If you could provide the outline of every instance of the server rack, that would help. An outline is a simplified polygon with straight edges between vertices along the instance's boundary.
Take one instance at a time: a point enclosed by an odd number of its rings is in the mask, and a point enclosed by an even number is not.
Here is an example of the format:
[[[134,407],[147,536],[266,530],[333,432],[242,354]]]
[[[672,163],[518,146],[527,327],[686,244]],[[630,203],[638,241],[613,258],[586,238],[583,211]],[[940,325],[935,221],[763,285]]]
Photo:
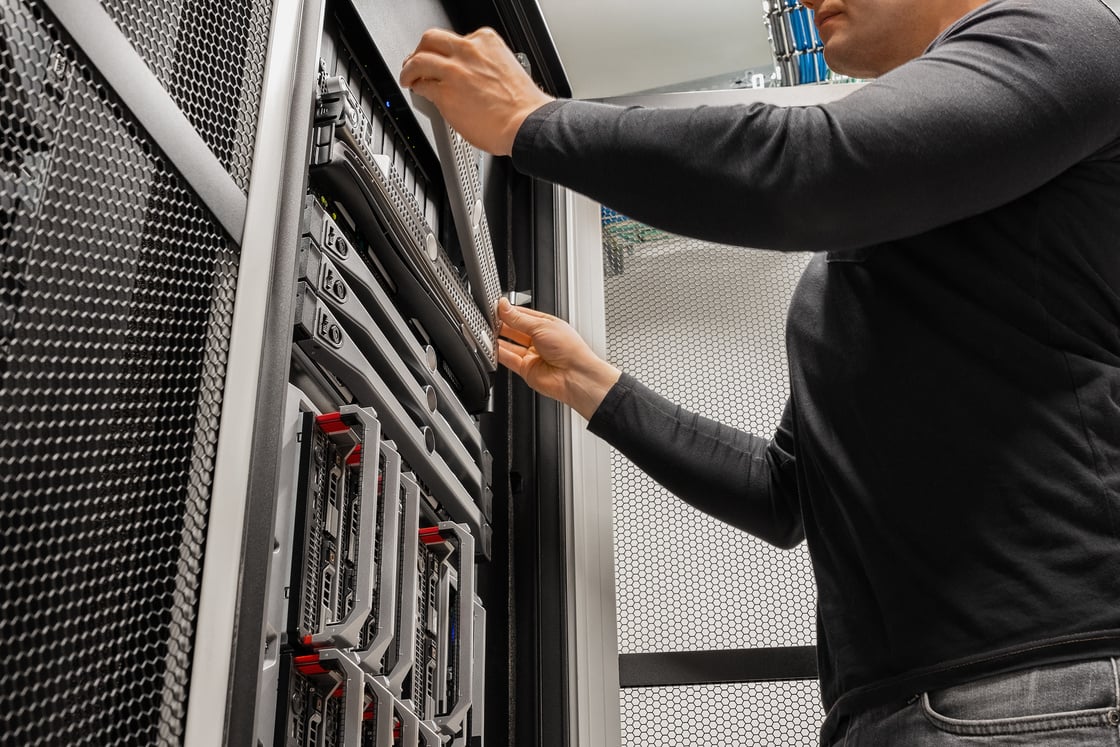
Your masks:
[[[557,310],[552,188],[520,176],[503,160],[482,160],[396,86],[395,66],[426,25],[499,28],[550,93],[568,92],[535,4],[499,0],[411,2],[407,9],[368,0],[101,0],[10,0],[0,10],[3,275],[0,400],[2,635],[18,652],[17,665],[3,675],[0,734],[23,744],[566,744],[568,703],[559,407],[538,402],[494,365],[492,305],[501,292],[517,292],[543,310]]]

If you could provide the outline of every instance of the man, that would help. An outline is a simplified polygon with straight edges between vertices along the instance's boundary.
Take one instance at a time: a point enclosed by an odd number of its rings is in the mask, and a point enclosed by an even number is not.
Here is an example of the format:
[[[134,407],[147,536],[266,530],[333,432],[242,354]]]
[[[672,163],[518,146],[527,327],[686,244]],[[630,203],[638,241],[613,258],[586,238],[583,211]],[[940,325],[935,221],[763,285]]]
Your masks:
[[[685,501],[782,547],[807,539],[818,582],[818,655],[826,718],[821,743],[847,746],[971,744],[1120,745],[1120,19],[1098,0],[812,0],[827,60],[836,71],[877,80],[842,100],[821,106],[784,109],[762,105],[686,110],[624,109],[591,103],[555,101],[537,90],[493,32],[428,32],[402,69],[401,83],[435,102],[452,125],[482,149],[512,157],[518,169],[571,187],[633,217],[682,234],[765,249],[816,251],[793,296],[786,330],[792,396],[771,440],[743,433],[680,410],[594,355],[561,320],[503,304],[500,360],[539,391],[568,403],[589,420],[589,426]],[[809,219],[788,195],[816,195]]]

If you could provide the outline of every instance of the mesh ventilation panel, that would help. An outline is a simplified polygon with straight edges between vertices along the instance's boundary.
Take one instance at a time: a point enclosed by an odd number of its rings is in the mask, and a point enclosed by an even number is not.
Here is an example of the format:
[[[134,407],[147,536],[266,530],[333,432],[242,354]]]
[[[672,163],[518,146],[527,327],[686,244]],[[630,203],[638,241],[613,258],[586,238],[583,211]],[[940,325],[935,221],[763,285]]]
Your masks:
[[[14,0],[0,6],[0,422],[0,638],[6,645],[6,665],[0,673],[0,731],[6,744],[35,745],[179,744],[185,710],[203,549],[234,292],[238,251],[38,3]]]
[[[622,733],[621,746],[626,747],[644,747],[670,745],[716,747],[815,747],[819,740],[818,731],[824,715],[819,704],[819,689],[816,681],[776,681],[753,683],[625,689],[621,693]]]
[[[809,256],[745,250],[670,236],[626,220],[604,220],[608,357],[618,366],[683,407],[768,438],[778,424],[788,392],[784,345],[785,318],[790,297]],[[778,549],[703,514],[667,492],[616,452],[611,457],[620,653],[814,645],[815,586],[805,545],[788,552]]]
[[[272,0],[101,0],[103,6],[241,188],[246,191],[249,180],[272,10]]]

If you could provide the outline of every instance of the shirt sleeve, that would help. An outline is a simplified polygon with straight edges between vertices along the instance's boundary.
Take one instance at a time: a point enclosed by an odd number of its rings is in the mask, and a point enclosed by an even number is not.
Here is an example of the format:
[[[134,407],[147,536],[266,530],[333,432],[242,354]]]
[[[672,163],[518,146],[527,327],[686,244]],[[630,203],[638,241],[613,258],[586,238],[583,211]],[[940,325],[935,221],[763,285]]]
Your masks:
[[[1115,149],[1120,132],[1120,21],[1098,0],[993,0],[955,23],[922,55],[840,100],[816,106],[784,107],[762,104],[676,109],[625,108],[579,101],[553,101],[530,116],[519,131],[513,147],[514,164],[524,172],[568,186],[634,218],[671,231],[713,241],[767,249],[823,251],[865,246],[908,236],[984,212],[1030,192],[1074,164]]]
[[[653,392],[628,374],[623,374],[588,422],[590,431],[603,438],[668,490],[700,510],[782,548],[792,548],[804,538],[795,477],[792,403],[788,402],[779,427],[770,441],[691,413]]]

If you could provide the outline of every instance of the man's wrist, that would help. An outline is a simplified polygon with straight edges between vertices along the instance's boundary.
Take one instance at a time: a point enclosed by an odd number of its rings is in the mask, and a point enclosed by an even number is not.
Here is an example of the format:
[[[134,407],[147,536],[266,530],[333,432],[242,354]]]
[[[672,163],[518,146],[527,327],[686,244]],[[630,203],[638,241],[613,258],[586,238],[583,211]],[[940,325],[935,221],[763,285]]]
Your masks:
[[[540,129],[542,120],[547,118],[550,112],[567,101],[552,97],[540,92],[543,99],[526,108],[510,121],[510,126],[512,130],[509,134],[511,138],[509,144],[511,149],[509,155],[516,157],[515,149],[523,150],[527,147],[531,148],[537,131]]]
[[[589,421],[608,393],[621,376],[621,370],[601,359],[596,359],[593,365],[589,366],[580,376],[574,377],[568,400],[568,404],[584,418]]]

